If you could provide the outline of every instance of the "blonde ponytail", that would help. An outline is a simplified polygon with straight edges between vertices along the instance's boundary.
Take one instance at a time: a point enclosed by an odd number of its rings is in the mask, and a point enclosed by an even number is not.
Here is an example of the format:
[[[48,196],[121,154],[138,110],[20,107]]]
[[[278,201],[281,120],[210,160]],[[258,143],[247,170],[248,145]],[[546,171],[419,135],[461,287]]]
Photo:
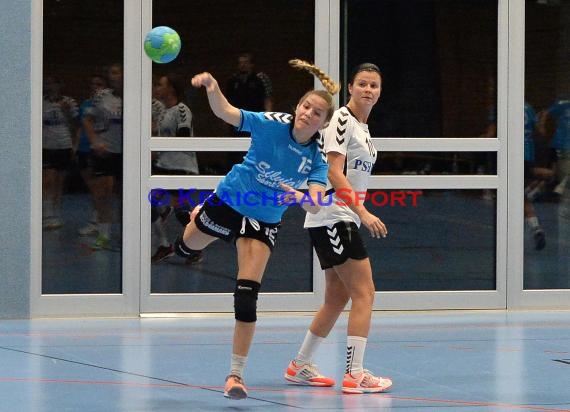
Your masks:
[[[289,60],[289,64],[293,67],[300,70],[304,70],[309,72],[318,78],[327,91],[332,95],[333,95],[339,92],[341,88],[340,84],[333,81],[324,71],[313,64],[303,60],[297,59]]]

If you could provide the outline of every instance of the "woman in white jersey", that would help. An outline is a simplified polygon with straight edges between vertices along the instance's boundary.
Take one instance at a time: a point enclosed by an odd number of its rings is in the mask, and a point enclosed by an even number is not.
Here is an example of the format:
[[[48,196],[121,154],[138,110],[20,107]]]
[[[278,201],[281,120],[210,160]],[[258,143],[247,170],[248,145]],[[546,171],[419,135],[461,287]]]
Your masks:
[[[43,219],[42,227],[46,230],[52,230],[59,229],[63,224],[61,206],[61,202],[64,186],[64,182],[72,160],[72,147],[75,142],[78,114],[78,109],[75,99],[61,94],[61,83],[59,79],[53,76],[46,76],[43,83],[42,128],[42,153]]]
[[[347,363],[341,390],[346,393],[362,393],[383,392],[392,386],[391,379],[378,377],[363,368],[363,358],[369,331],[375,290],[370,262],[358,229],[362,222],[373,238],[381,238],[387,236],[387,229],[381,220],[366,209],[358,199],[368,189],[368,179],[378,155],[371,141],[367,123],[368,118],[381,93],[382,79],[379,67],[370,63],[365,63],[356,67],[349,78],[348,89],[350,96],[349,103],[337,110],[324,133],[324,145],[329,165],[328,180],[336,192],[342,191],[342,196],[331,193],[332,202],[315,214],[307,215],[305,223],[326,278],[325,301],[315,316],[297,355],[290,363],[285,373],[285,378],[293,383],[315,386],[333,386],[336,381],[320,374],[312,360],[313,355],[319,345],[328,335],[348,301],[352,301],[348,322],[347,341]]]
[[[193,137],[193,117],[191,111],[184,102],[184,80],[179,75],[169,74],[159,77],[154,90],[157,101],[161,103],[162,109],[157,110],[155,135],[161,137]],[[153,153],[152,175],[198,175],[199,171],[196,153],[189,151],[162,151]],[[174,208],[170,205],[151,206],[151,218],[152,226],[158,238],[159,245],[151,259],[151,263],[158,263],[174,255],[173,245],[168,241],[165,225],[167,220]],[[182,206],[175,191],[171,191],[171,204]],[[159,105],[153,102],[153,109]]]
[[[319,78],[327,90],[313,90],[306,93],[297,104],[294,115],[274,112],[252,112],[238,109],[230,104],[222,93],[216,80],[208,73],[202,73],[192,77],[192,86],[205,88],[210,106],[216,116],[243,131],[251,132],[251,145],[242,163],[234,165],[230,172],[221,180],[214,193],[197,212],[193,211],[193,218],[175,244],[175,253],[186,258],[191,257],[219,238],[236,242],[238,269],[234,298],[235,323],[230,371],[224,389],[224,396],[233,399],[242,399],[248,396],[242,377],[255,329],[257,297],[265,268],[275,243],[282,216],[293,196],[308,212],[316,212],[320,208],[318,199],[324,195],[328,167],[318,141],[319,131],[330,119],[334,111],[332,93],[336,93],[340,87],[318,68],[305,62],[296,60],[289,63],[295,67],[308,70]],[[301,203],[303,193],[293,190],[304,183],[308,183],[308,195],[313,201]]]
[[[116,189],[122,185],[123,145],[123,73],[121,65],[116,63],[109,66],[106,71],[109,88],[99,90],[93,98],[93,104],[86,110],[83,120],[83,128],[89,140],[93,175],[92,188],[93,198],[98,220],[97,227],[98,236],[91,246],[93,250],[109,249],[114,210],[113,205],[113,197],[122,191]]]

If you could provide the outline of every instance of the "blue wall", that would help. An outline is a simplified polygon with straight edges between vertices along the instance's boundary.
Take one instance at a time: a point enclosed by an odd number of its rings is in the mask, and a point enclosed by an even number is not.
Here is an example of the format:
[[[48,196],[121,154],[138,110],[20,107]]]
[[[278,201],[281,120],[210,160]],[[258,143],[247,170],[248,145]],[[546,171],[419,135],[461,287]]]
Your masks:
[[[0,318],[29,318],[30,274],[30,171],[31,159],[30,155],[31,139],[30,121],[31,115],[30,103],[31,85],[30,77],[31,69],[30,55],[31,51],[31,2],[27,0],[3,0],[0,16],[0,25],[3,29],[0,38],[0,46],[3,56],[0,72],[0,83],[2,90],[0,94],[0,145],[0,200],[1,204],[0,223]]]

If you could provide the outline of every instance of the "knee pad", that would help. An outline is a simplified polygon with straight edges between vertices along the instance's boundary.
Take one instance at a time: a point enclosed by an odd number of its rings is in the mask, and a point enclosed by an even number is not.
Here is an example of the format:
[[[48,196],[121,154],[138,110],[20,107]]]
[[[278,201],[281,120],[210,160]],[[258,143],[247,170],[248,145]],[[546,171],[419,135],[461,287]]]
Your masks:
[[[190,258],[201,253],[201,251],[197,251],[189,248],[184,242],[182,236],[179,236],[176,240],[174,244],[174,252],[179,256],[185,258]]]
[[[244,322],[256,322],[257,318],[256,313],[256,307],[260,283],[250,280],[242,279],[238,279],[236,283],[236,288],[234,294],[234,303],[235,319]]]

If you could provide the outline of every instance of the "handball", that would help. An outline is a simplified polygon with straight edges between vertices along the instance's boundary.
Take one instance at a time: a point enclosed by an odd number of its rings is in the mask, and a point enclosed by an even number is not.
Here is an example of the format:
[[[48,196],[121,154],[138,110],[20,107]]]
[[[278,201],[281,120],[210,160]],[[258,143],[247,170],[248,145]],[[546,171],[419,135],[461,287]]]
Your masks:
[[[157,26],[147,33],[144,43],[144,50],[148,57],[153,61],[157,63],[169,63],[177,57],[181,48],[181,40],[177,32],[171,28],[166,26]]]

